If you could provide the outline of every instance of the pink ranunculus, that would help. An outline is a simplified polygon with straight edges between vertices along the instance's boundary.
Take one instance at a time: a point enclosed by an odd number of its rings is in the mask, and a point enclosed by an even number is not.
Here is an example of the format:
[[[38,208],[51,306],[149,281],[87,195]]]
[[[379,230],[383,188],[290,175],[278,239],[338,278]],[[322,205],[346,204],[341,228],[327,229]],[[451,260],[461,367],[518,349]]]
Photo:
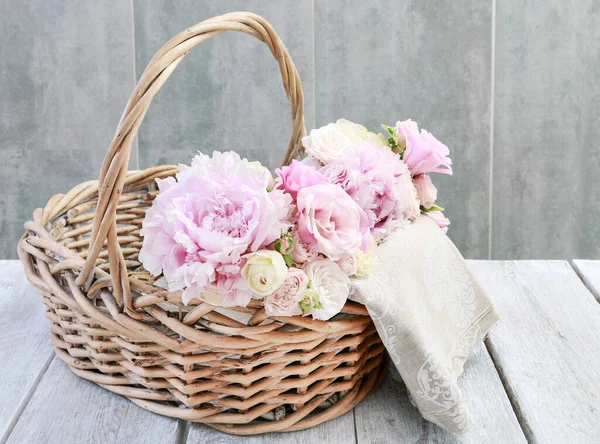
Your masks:
[[[280,237],[279,241],[275,243],[276,249],[278,251],[283,255],[288,255],[292,253],[294,245],[293,244],[293,238],[289,233],[285,233]]]
[[[290,194],[295,201],[299,190],[314,185],[328,183],[328,180],[312,165],[295,160],[288,166],[284,166],[276,170],[277,177],[276,182],[276,187]]]
[[[431,208],[435,202],[437,198],[437,189],[433,184],[429,175],[423,174],[413,177],[413,181],[417,190],[418,198],[422,206],[427,209]]]
[[[403,159],[410,170],[413,176],[435,172],[443,174],[452,174],[451,163],[448,147],[440,142],[432,135],[424,130],[419,131],[415,122],[410,120],[396,123],[397,140],[399,145],[404,144],[406,145],[403,155]]]
[[[336,262],[344,272],[347,276],[352,276],[356,274],[358,269],[358,263],[357,259],[355,255],[346,255],[336,261]]]
[[[370,228],[376,230],[382,229],[395,220],[411,220],[419,214],[419,207],[414,186],[407,167],[397,154],[393,153],[388,147],[383,147],[366,141],[357,144],[345,150],[337,160],[321,169],[324,175],[332,183],[340,185],[365,212],[368,218]]]
[[[327,184],[322,184],[300,189],[297,198],[297,204],[298,234],[304,242],[326,256],[333,260],[337,260],[346,255],[354,254],[360,249],[366,251],[370,242],[370,230],[366,214],[358,205],[339,185]]]
[[[443,231],[445,234],[448,230],[448,226],[450,225],[450,220],[444,216],[444,214],[440,211],[429,211],[431,212],[426,212],[425,214],[435,221],[437,224]]]
[[[307,289],[308,282],[308,278],[305,272],[296,268],[290,268],[282,285],[272,294],[265,297],[263,303],[267,315],[272,316],[290,316],[301,315],[302,311],[299,304],[303,299]]]
[[[203,292],[211,293],[216,288],[223,293],[223,305],[229,306],[240,305],[245,306],[252,296],[240,276],[244,254],[255,251],[273,242],[290,227],[289,212],[291,197],[281,190],[267,191],[268,184],[272,178],[267,170],[250,163],[233,152],[214,152],[212,158],[201,153],[195,157],[190,167],[182,166],[176,177],[158,181],[160,192],[155,199],[143,222],[141,233],[144,239],[139,258],[149,272],[156,276],[163,272],[170,291],[185,289],[181,297],[186,304],[192,298],[201,299]]]
[[[292,236],[294,243],[294,247],[292,251],[292,259],[294,264],[302,265],[317,258],[318,254],[314,246],[308,244],[302,240],[298,233],[297,227],[295,226],[292,231]]]

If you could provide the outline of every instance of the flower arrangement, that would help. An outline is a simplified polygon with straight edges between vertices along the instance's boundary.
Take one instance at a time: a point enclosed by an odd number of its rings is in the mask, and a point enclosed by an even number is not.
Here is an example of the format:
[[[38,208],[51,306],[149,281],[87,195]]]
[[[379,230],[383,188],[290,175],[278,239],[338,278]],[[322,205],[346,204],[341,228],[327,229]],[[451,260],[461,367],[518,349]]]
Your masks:
[[[350,277],[367,276],[374,247],[395,227],[408,223],[421,213],[429,214],[444,231],[450,223],[436,204],[437,192],[429,173],[452,174],[448,148],[411,120],[399,122],[393,127],[382,125],[389,137],[370,132],[359,124],[341,119],[311,132],[301,140],[308,156],[276,170],[276,178],[258,162],[250,162],[233,152],[214,152],[212,156],[198,154],[189,166],[181,166],[177,176],[158,181],[159,193],[147,213],[142,226],[143,245],[138,258],[154,277],[163,274],[169,291],[181,291],[183,304],[195,300],[225,307],[245,306],[253,299],[261,299],[268,316],[311,315],[314,319],[327,320],[341,312],[350,291]]]

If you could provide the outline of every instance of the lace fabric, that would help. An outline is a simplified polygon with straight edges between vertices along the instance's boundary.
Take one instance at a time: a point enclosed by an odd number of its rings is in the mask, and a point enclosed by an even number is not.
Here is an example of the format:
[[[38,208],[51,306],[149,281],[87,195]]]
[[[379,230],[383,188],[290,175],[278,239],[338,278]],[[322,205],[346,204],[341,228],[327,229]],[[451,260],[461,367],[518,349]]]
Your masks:
[[[468,428],[469,416],[464,396],[457,382],[466,360],[474,347],[501,319],[492,301],[471,272],[465,260],[450,240],[428,216],[421,216],[410,225],[398,228],[375,250],[371,274],[365,278],[353,280],[353,293],[349,298],[365,305],[373,319],[377,329],[415,404],[424,418],[455,434],[463,434]]]

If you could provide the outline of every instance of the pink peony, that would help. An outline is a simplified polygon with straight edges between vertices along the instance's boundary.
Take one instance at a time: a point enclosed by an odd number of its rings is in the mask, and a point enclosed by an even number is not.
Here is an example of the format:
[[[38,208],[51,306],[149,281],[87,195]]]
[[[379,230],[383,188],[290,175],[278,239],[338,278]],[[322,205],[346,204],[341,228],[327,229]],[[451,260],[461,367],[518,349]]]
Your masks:
[[[446,218],[442,212],[440,211],[429,211],[431,212],[426,212],[425,214],[435,221],[437,224],[443,231],[445,234],[448,230],[448,226],[450,225],[450,220]]]
[[[323,184],[301,189],[297,197],[297,204],[298,234],[304,242],[326,256],[333,260],[338,260],[344,255],[355,254],[358,249],[366,250],[370,242],[370,232],[366,214],[339,185]]]
[[[310,164],[293,160],[291,164],[276,170],[277,178],[276,183],[276,187],[283,190],[291,195],[295,201],[299,190],[313,185],[329,183],[328,181],[315,167]]]
[[[397,141],[399,146],[405,145],[405,149],[403,155],[403,159],[410,170],[413,176],[434,172],[452,175],[451,162],[448,147],[440,142],[432,135],[424,130],[419,131],[416,123],[409,120],[402,122],[396,122]]]
[[[304,271],[296,268],[290,268],[284,281],[281,287],[272,294],[265,297],[263,302],[266,313],[270,316],[288,316],[301,315],[302,311],[299,305],[306,293],[308,282],[308,278]]]
[[[222,306],[246,305],[252,297],[240,272],[243,265],[242,256],[248,252],[253,252],[275,241],[290,225],[288,218],[291,197],[280,190],[266,191],[271,178],[269,171],[239,158],[238,154],[231,152],[220,153],[215,151],[211,157],[198,153],[190,167],[182,166],[176,177],[157,181],[160,191],[147,213],[142,226],[143,245],[139,257],[145,268],[155,276],[163,273],[171,291],[184,289],[182,297],[185,304],[193,298],[201,299],[204,292],[214,295],[215,288],[223,294]]]
[[[345,150],[336,161],[322,168],[323,175],[329,179],[332,183],[340,185],[365,212],[368,218],[370,229],[383,229],[390,221],[411,219],[420,213],[415,189],[407,167],[397,154],[393,153],[388,147],[384,147],[368,142],[362,142]]]
[[[307,262],[315,260],[317,258],[318,254],[314,247],[308,244],[302,240],[298,233],[297,226],[294,226],[292,232],[292,236],[294,243],[294,247],[292,251],[292,259],[295,264],[301,265]]]
[[[422,206],[427,209],[432,207],[435,202],[437,198],[437,189],[433,184],[429,175],[422,174],[415,177],[413,181],[417,190],[418,198]]]

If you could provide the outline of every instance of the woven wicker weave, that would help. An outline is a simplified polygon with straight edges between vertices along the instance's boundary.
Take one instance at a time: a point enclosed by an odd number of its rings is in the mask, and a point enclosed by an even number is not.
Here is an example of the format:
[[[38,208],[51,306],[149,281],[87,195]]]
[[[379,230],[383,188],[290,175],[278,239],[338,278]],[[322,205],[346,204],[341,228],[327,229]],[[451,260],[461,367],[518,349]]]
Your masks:
[[[100,172],[100,180],[80,184],[64,195],[56,195],[25,224],[26,232],[17,249],[30,281],[41,291],[51,325],[51,336],[58,356],[77,374],[156,413],[206,424],[223,431],[240,435],[304,429],[345,413],[367,395],[384,377],[389,359],[364,306],[348,301],[341,314],[326,323],[299,316],[269,318],[257,299],[246,308],[221,309],[207,303],[182,305],[180,292],[170,292],[158,287],[137,259],[142,243],[140,229],[144,215],[157,193],[155,179],[176,175],[176,166],[160,166],[140,171],[127,171],[131,143],[155,94],[192,47],[222,32],[233,30],[247,33],[266,43],[279,64],[284,86],[292,106],[293,132],[284,163],[288,163],[300,151],[300,139],[304,134],[303,95],[298,73],[285,47],[266,20],[251,13],[233,13],[209,19],[173,37],[151,60],[128,103]]]

